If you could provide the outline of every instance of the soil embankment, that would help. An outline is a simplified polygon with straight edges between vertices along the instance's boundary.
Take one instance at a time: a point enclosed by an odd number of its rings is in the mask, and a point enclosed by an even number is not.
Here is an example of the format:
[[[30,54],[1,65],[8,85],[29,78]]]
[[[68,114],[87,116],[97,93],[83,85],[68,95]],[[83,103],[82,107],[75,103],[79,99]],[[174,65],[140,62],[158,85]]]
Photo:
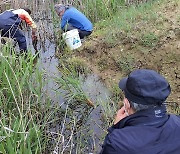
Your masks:
[[[180,98],[179,94],[180,90],[180,16],[178,16],[180,13],[180,3],[176,1],[167,1],[167,3],[162,3],[155,15],[159,17],[152,21],[144,21],[139,19],[135,24],[130,34],[127,35],[126,32],[121,31],[120,33],[116,33],[117,38],[116,43],[112,44],[107,43],[104,38],[106,36],[95,33],[89,38],[87,40],[84,45],[79,51],[75,53],[75,56],[82,59],[87,63],[91,70],[100,76],[105,82],[108,87],[112,87],[113,83],[117,84],[120,78],[126,75],[131,71],[138,68],[148,68],[153,69],[157,71],[163,75],[171,84],[172,92],[168,100],[176,102],[180,102]],[[138,37],[138,33],[146,32],[146,36],[145,33]]]

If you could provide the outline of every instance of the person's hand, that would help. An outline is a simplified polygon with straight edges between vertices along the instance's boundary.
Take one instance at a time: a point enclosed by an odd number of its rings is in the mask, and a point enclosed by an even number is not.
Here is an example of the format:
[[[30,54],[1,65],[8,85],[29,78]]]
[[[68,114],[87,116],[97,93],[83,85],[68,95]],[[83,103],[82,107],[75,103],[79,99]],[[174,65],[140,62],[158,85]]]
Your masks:
[[[126,117],[127,117],[127,115],[125,111],[125,107],[123,106],[122,108],[118,110],[116,116],[115,117],[114,124],[118,123],[119,121]]]
[[[36,33],[37,29],[36,28],[32,28],[32,42],[37,41],[37,38]]]
[[[32,42],[38,41],[37,40],[37,36],[32,34]]]
[[[36,30],[36,28],[32,28],[32,35],[36,35],[37,28]]]

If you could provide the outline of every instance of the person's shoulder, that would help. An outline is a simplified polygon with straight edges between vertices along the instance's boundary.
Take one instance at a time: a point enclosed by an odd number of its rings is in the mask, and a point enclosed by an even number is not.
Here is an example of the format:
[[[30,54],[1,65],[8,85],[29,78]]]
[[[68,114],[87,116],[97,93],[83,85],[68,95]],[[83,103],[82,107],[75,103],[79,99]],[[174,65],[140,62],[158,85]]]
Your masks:
[[[137,133],[136,128],[132,127],[134,128],[130,127],[124,127],[126,128],[119,129],[115,129],[108,135],[108,139],[111,140],[112,143],[116,144],[116,146],[121,147],[121,146],[123,147],[127,146],[128,148],[130,143],[131,144],[132,143],[133,145],[134,139],[131,139],[131,137],[136,131]],[[125,144],[128,143],[128,145]]]
[[[29,16],[29,13],[23,9],[18,9],[11,11],[16,14],[23,14],[27,15],[28,14]]]
[[[19,8],[21,9],[16,9],[12,11],[23,12],[26,10]]]
[[[129,147],[129,146],[136,147],[142,146],[147,144],[147,142],[151,142],[158,135],[159,131],[159,129],[155,127],[140,125],[136,126],[130,126],[119,129],[114,129],[109,135],[109,139],[110,139],[116,144],[121,147],[121,146],[124,147],[124,146]],[[144,139],[145,138],[148,140],[144,141]]]
[[[64,12],[70,14],[72,13],[76,13],[81,12],[79,10],[74,7],[71,7]]]
[[[126,154],[135,153],[133,152],[137,153],[138,152],[139,154],[139,147],[142,147],[143,144],[142,143],[138,143],[143,139],[136,134],[137,130],[136,128],[125,128],[127,127],[120,129],[114,129],[111,133],[110,132],[106,138],[106,143],[105,150],[108,151],[109,149],[109,148],[114,150],[116,154],[118,152]]]
[[[180,126],[180,115],[171,114],[170,113],[169,118],[170,116],[169,121],[179,122],[178,123]]]

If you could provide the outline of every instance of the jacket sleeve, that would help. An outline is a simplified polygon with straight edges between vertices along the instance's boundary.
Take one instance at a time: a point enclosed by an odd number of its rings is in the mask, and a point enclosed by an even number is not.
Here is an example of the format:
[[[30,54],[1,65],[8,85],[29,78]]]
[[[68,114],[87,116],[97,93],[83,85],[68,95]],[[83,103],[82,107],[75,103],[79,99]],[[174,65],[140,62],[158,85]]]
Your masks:
[[[102,149],[100,153],[101,154],[117,154],[117,152],[114,146],[113,145],[112,141],[111,140],[110,134],[108,134],[105,139],[104,143],[102,147]]]
[[[116,152],[114,147],[113,146],[111,139],[111,135],[110,135],[113,131],[114,130],[113,126],[109,128],[108,127],[108,132],[109,132],[106,136],[104,142],[102,146],[102,150],[101,150],[100,154],[115,154]]]
[[[33,28],[37,28],[37,27],[35,23],[32,19],[28,12],[27,12],[23,9],[17,9],[19,10],[14,10],[13,13],[18,14],[19,17],[23,20],[30,26]]]
[[[62,30],[66,30],[66,25],[68,24],[69,20],[69,19],[68,15],[64,15],[61,20],[61,28]]]

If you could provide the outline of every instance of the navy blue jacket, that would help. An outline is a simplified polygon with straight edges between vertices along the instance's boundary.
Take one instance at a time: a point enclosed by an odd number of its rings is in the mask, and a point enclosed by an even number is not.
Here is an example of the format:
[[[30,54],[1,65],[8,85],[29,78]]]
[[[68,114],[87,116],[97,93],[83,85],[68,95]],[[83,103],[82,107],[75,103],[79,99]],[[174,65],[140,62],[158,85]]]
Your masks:
[[[109,129],[109,134],[106,136],[101,153],[102,154],[180,154],[180,118],[175,115],[168,115],[162,112],[160,114],[160,109],[155,110],[153,109],[146,111],[147,110],[136,112],[136,113],[125,118]]]
[[[69,24],[74,27],[83,31],[92,31],[93,29],[92,23],[88,20],[86,16],[75,8],[73,7],[71,7],[65,11],[62,17],[61,22],[61,29],[63,29],[64,31],[66,24]]]
[[[10,37],[17,40],[19,46],[21,50],[27,50],[26,39],[24,35],[21,31],[20,29],[19,31],[19,26],[21,22],[21,20],[18,15],[13,13],[13,12],[9,10],[10,11],[6,11],[0,14],[0,30],[2,30],[1,36],[6,37]]]

